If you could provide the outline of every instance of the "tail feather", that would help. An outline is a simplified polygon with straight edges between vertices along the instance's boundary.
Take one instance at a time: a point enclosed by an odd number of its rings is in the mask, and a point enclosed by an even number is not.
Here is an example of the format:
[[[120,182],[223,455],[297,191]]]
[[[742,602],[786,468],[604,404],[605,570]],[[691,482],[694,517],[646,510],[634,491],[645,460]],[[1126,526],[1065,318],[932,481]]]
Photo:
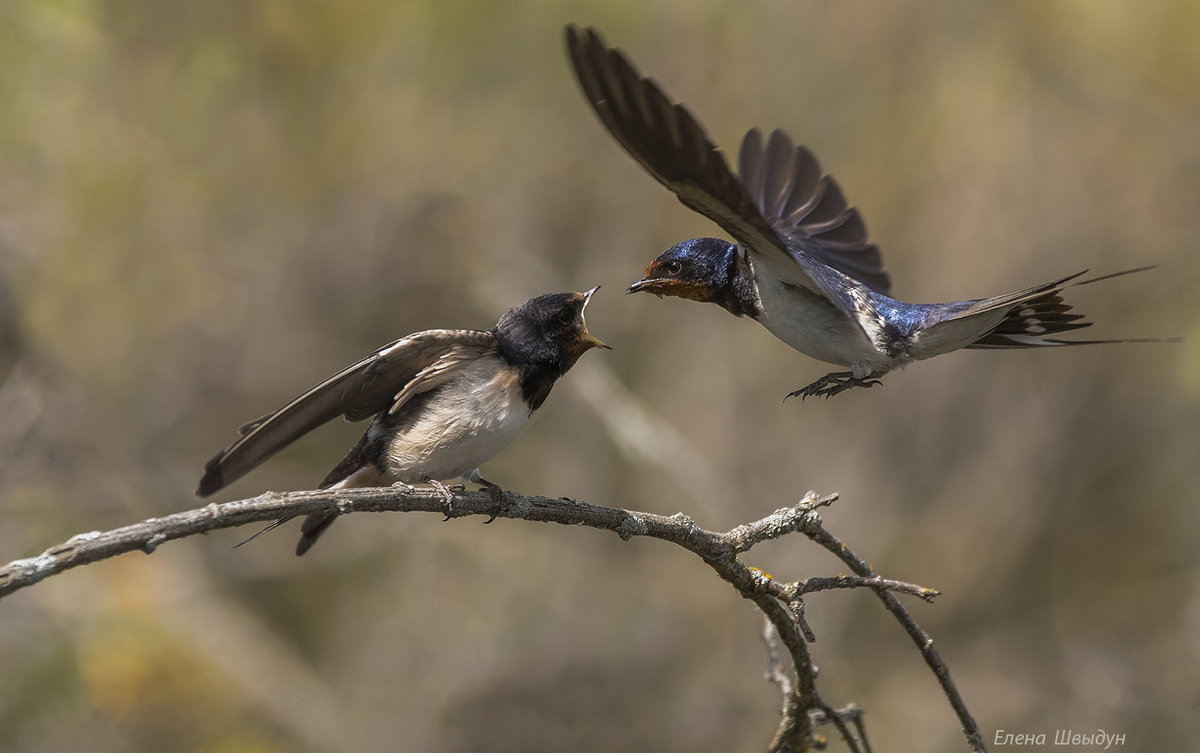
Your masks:
[[[301,537],[297,543],[295,552],[298,557],[307,552],[321,535],[338,517],[337,513],[313,513],[305,517],[301,529]],[[235,550],[245,545],[296,517],[289,515],[274,521],[233,546]]]
[[[307,552],[321,535],[338,517],[337,513],[314,513],[306,516],[301,529],[301,537],[296,545],[295,554],[300,556]]]
[[[293,518],[295,516],[287,516],[276,520],[250,536],[240,541],[231,548],[235,549],[240,548],[261,536],[273,530]]]
[[[1029,347],[1059,344],[1052,336],[1089,327],[1093,324],[1085,320],[1083,315],[1072,312],[1071,306],[1062,299],[1062,288],[1057,288],[1013,306],[999,324],[987,334],[967,347],[974,348],[996,348]]]
[[[385,484],[382,474],[371,462],[372,444],[376,441],[375,432],[369,430],[319,485],[318,489],[340,488],[348,486],[377,486]],[[296,556],[303,555],[335,520],[338,513],[319,512],[306,515],[301,528],[301,537],[296,546]],[[235,545],[236,549],[273,530],[297,516],[289,515],[275,521]],[[252,429],[262,420],[246,425]]]
[[[1126,275],[1149,270],[1157,268],[1157,265],[1147,265],[1141,267],[1124,270],[1072,283],[1072,286],[1081,286]]]
[[[1016,302],[997,326],[967,348],[983,349],[1022,348],[1052,346],[1145,342],[1170,342],[1178,339],[1145,338],[1077,340],[1057,338],[1056,335],[1093,326],[1092,322],[1086,321],[1084,315],[1073,312],[1072,306],[1064,301],[1062,296],[1064,288],[1089,284],[1155,268],[1154,264],[1077,281],[1067,278],[1059,281],[1030,298]]]

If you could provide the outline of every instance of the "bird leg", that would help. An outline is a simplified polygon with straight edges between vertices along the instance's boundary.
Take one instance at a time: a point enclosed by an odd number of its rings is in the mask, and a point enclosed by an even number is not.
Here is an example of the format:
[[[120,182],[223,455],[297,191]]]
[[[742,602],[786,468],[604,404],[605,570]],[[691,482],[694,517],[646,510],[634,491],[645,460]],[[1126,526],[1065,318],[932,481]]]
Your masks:
[[[500,514],[507,514],[508,508],[507,500],[501,487],[483,478],[480,474],[478,469],[474,469],[469,475],[465,477],[466,480],[484,487],[491,497],[494,504],[490,517],[485,522],[485,524],[490,523],[496,519]]]
[[[444,501],[444,506],[443,511],[445,516],[443,522],[448,520],[452,517],[453,505],[453,493],[455,489],[461,490],[465,488],[458,484],[454,487],[447,485],[436,479],[427,477],[423,480],[440,493]]]
[[[846,390],[856,387],[870,387],[881,383],[878,379],[870,378],[875,375],[869,374],[864,377],[859,377],[849,372],[835,372],[828,374],[805,387],[789,393],[785,398],[800,396],[802,400],[811,396],[828,398]]]

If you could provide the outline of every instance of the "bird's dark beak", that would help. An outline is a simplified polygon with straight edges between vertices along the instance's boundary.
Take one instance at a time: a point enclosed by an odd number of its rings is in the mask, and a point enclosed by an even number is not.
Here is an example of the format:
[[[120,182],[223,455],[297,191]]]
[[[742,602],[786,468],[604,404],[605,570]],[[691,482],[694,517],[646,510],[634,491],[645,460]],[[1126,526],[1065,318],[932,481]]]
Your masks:
[[[626,294],[630,294],[638,292],[647,292],[662,296],[661,288],[667,281],[662,278],[654,277],[647,277],[634,283],[628,287]]]
[[[596,347],[607,349],[612,348],[588,332],[584,315],[584,311],[592,296],[601,286],[598,285],[583,293],[584,301],[580,313],[581,320],[583,320],[583,341],[588,348]]]

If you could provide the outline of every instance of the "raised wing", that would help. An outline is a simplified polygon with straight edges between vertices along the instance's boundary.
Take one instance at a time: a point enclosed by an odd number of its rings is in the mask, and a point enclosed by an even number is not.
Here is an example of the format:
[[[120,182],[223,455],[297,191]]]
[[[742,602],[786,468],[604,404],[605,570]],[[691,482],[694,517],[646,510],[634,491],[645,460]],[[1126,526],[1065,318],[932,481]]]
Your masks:
[[[413,397],[433,389],[449,381],[466,362],[497,351],[496,339],[490,332],[473,330],[430,330],[411,335],[389,344],[309,390],[278,410],[239,428],[240,438],[208,462],[197,490],[198,496],[208,496],[239,478],[304,434],[340,415],[351,421],[357,421],[385,411],[396,413]]]
[[[787,243],[789,250],[802,252],[884,294],[890,290],[890,279],[883,270],[881,256],[877,247],[868,243],[866,227],[857,211],[849,206],[839,186],[831,176],[823,173],[814,155],[803,145],[795,146],[782,130],[774,130],[765,146],[759,129],[751,129],[744,137],[739,153],[739,170],[741,183],[753,198],[760,214]]]
[[[701,125],[684,106],[672,103],[654,81],[641,76],[622,52],[608,46],[594,29],[579,30],[569,25],[566,29],[567,47],[578,81],[594,111],[612,135],[653,177],[673,191],[684,205],[712,219],[782,279],[828,298],[848,315],[855,316],[857,302],[848,289],[854,285],[848,274],[831,268],[810,254],[803,242],[789,243],[785,233],[794,231],[794,223],[781,232],[760,213],[758,202],[731,170],[720,150],[710,141]]]
[[[595,112],[614,138],[656,179],[675,193],[684,205],[709,217],[737,238],[754,239],[761,246],[782,245],[781,239],[759,214],[754,202],[730,169],[724,157],[689,111],[681,104],[672,104],[654,82],[641,76],[621,51],[608,48],[595,29],[577,30],[573,25],[566,28],[568,51],[579,83]]]

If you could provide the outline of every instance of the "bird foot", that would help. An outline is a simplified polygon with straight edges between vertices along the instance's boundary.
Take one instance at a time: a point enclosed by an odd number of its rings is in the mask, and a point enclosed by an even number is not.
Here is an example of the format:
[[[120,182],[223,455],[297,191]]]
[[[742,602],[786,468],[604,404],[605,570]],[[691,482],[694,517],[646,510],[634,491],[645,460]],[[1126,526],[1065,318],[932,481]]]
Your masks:
[[[465,487],[461,485],[447,485],[436,479],[426,477],[425,482],[427,483],[440,493],[443,498],[444,504],[443,508],[444,516],[443,522],[447,521],[452,517],[453,507],[453,495],[454,491],[462,491]]]
[[[506,516],[509,508],[506,496],[500,486],[481,478],[476,478],[475,481],[484,487],[491,497],[494,505],[489,518],[484,522],[487,524],[495,520],[498,516],[502,514]]]
[[[828,398],[846,390],[856,387],[869,387],[882,383],[877,379],[855,377],[853,372],[835,372],[826,375],[805,387],[788,394],[785,398],[800,396],[802,400],[811,396]]]

